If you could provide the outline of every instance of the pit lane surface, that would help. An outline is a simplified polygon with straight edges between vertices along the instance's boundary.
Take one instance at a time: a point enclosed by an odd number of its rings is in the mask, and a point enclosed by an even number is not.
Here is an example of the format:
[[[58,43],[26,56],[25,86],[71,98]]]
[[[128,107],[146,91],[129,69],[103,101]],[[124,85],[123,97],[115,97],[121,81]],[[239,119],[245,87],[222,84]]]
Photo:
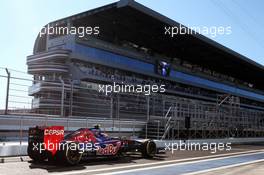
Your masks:
[[[258,162],[260,163],[255,163],[246,165],[242,165],[238,167],[228,168],[212,171],[207,172],[203,172],[196,174],[199,175],[263,175],[264,169],[264,163],[262,162]]]
[[[263,161],[263,162],[258,162],[264,166],[264,151],[262,146],[256,146],[244,145],[242,146],[234,146],[230,152],[219,152],[215,154],[203,151],[178,151],[173,154],[169,153],[161,155],[151,160],[143,159],[138,155],[132,155],[119,159],[103,159],[89,160],[77,166],[60,166],[47,163],[39,163],[37,164],[32,162],[26,157],[24,157],[24,161],[20,163],[19,158],[11,158],[1,159],[5,162],[0,164],[0,175],[21,174],[29,174],[27,175],[35,174],[42,175],[49,174],[61,174],[65,175],[70,174],[152,174],[150,175],[159,174],[197,174],[209,173],[214,170],[215,171],[220,170],[216,168],[226,168],[224,169],[233,168],[232,165],[244,166],[250,163],[252,166],[259,161]],[[220,171],[220,174],[224,173]]]

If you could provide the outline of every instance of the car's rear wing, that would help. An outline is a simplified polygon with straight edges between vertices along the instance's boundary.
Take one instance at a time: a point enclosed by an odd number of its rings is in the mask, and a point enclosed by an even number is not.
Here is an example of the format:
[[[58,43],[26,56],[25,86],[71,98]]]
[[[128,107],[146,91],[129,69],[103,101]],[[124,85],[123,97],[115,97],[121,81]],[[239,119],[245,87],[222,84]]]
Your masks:
[[[60,143],[64,138],[64,126],[37,126],[35,127],[29,128],[29,133],[28,137],[29,147],[34,148],[35,149],[31,151],[40,151],[38,152],[44,151],[48,151],[52,153],[54,155],[59,148],[60,148]]]

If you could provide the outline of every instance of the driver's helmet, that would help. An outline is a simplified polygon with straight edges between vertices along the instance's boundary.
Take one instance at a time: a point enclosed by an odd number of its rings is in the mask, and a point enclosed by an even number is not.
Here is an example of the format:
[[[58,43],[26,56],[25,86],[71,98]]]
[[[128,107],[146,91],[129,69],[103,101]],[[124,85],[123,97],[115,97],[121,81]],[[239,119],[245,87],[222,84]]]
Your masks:
[[[99,124],[95,124],[97,125],[94,125],[95,130],[96,129],[100,129],[101,125]]]

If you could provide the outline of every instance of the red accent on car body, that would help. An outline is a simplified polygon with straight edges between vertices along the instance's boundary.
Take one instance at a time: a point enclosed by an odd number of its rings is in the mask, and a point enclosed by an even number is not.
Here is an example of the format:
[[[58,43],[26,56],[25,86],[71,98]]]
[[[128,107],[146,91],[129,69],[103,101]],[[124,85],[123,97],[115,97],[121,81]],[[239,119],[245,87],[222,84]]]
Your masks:
[[[45,150],[47,150],[51,152],[53,156],[56,152],[59,148],[60,144],[59,144],[64,138],[64,126],[53,126],[49,127],[46,127],[44,130],[44,142]]]

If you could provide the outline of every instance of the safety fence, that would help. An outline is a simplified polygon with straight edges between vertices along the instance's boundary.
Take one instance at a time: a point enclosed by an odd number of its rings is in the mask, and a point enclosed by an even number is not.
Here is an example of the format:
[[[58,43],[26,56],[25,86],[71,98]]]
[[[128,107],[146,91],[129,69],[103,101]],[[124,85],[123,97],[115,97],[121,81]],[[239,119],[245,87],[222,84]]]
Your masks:
[[[239,99],[228,96],[224,97],[230,101],[212,102],[185,98],[175,95],[156,94],[146,95],[138,93],[113,93],[105,94],[99,92],[98,84],[88,81],[82,81],[70,80],[55,76],[33,77],[27,74],[8,69],[0,69],[0,81],[2,89],[0,92],[0,112],[2,119],[0,123],[0,128],[2,131],[23,130],[22,137],[24,137],[25,131],[28,127],[38,125],[55,125],[60,124],[71,130],[83,127],[90,127],[96,123],[102,123],[103,128],[107,131],[122,132],[126,127],[126,131],[143,138],[167,139],[182,138],[215,138],[238,137],[259,137],[264,136],[264,113],[262,109],[258,110],[241,107],[239,103]],[[16,135],[13,139],[21,137]]]

